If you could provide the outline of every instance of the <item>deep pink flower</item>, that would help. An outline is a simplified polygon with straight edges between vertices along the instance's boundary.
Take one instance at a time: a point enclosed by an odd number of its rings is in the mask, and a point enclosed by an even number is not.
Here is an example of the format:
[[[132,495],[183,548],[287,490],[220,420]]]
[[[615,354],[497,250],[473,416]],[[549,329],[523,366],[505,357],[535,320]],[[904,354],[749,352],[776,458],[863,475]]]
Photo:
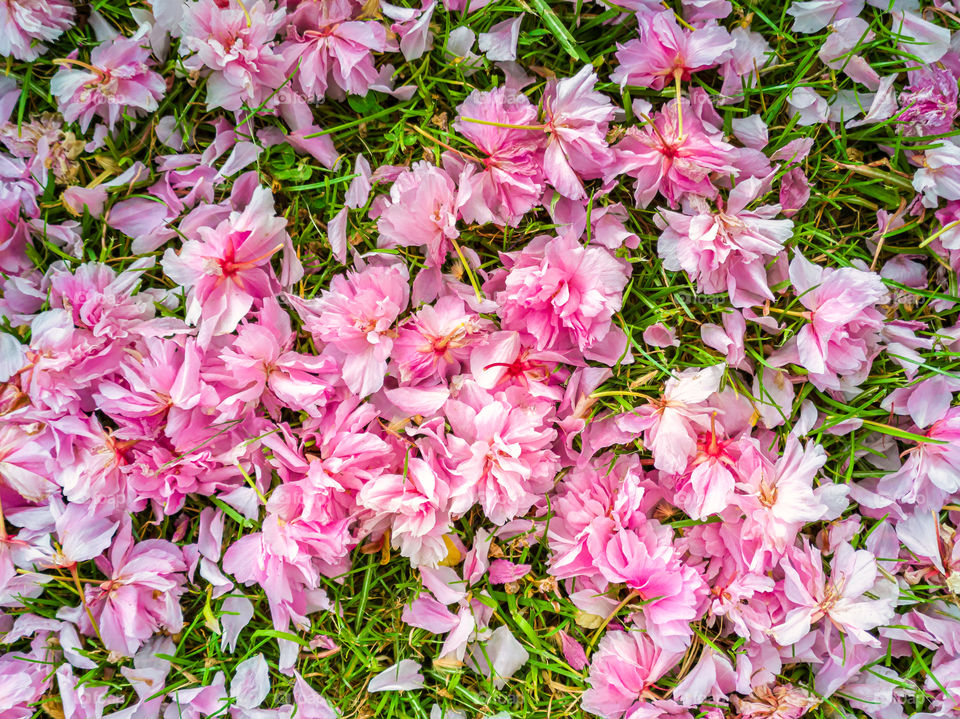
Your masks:
[[[624,173],[637,179],[634,196],[639,205],[646,207],[659,192],[667,201],[671,208],[677,207],[681,198],[688,193],[714,199],[719,193],[711,179],[722,176],[737,176],[739,171],[732,162],[736,159],[735,148],[724,141],[722,132],[702,122],[686,99],[682,99],[679,104],[674,99],[642,126],[631,126],[622,140],[614,148],[618,157],[607,177]]]
[[[709,24],[695,30],[686,30],[680,27],[672,10],[658,12],[637,14],[639,37],[619,46],[616,56],[619,65],[610,78],[624,87],[628,85],[661,90],[669,83],[689,80],[692,73],[713,67],[725,61],[735,44],[727,30],[715,24]]]
[[[273,44],[278,31],[286,19],[286,10],[276,8],[270,0],[256,0],[251,3],[241,3],[237,0],[196,0],[185,5],[180,50],[185,68],[191,72],[201,73],[207,70],[207,109],[221,108],[230,111],[240,110],[244,104],[252,108],[260,107],[284,83],[290,63]]]
[[[82,131],[86,131],[95,114],[104,120],[108,128],[112,129],[123,113],[139,110],[149,113],[157,109],[159,101],[167,88],[162,76],[150,69],[150,50],[144,46],[145,41],[140,33],[130,38],[119,36],[100,45],[91,52],[89,65],[76,60],[76,51],[68,57],[71,67],[61,67],[51,80],[51,93],[57,97],[58,106],[66,122],[78,121]]]
[[[523,215],[539,203],[543,190],[543,147],[545,139],[543,129],[538,123],[537,108],[523,95],[501,87],[487,92],[473,91],[457,109],[458,115],[453,127],[480,149],[482,167],[451,153],[444,154],[445,164],[460,167],[458,186],[468,191],[461,213],[466,220],[481,223],[493,222],[515,226]]]
[[[324,291],[319,299],[304,301],[291,297],[292,301],[306,328],[342,366],[344,383],[351,391],[362,397],[378,390],[382,385],[396,332],[393,326],[402,311],[406,310],[410,291],[406,266],[398,264],[386,265],[371,265],[360,271],[334,277],[328,290]]]
[[[698,198],[692,198],[689,203],[690,215],[661,210],[655,222],[663,231],[658,242],[658,250],[666,269],[674,271],[682,269],[696,282],[698,291],[710,294],[728,291],[733,307],[755,306],[774,298],[767,281],[766,263],[783,249],[783,245],[792,236],[793,224],[790,220],[775,220],[780,208],[776,205],[766,205],[750,212],[746,208],[763,190],[761,181],[751,178],[740,183],[730,192],[728,202],[716,212],[711,211],[707,203]]]
[[[444,295],[433,305],[425,305],[412,317],[399,327],[392,354],[394,363],[398,370],[401,382],[415,384],[434,384],[448,380],[461,371],[475,346],[493,326],[491,322],[482,318],[467,308],[463,300],[452,295]]]
[[[909,74],[910,83],[900,94],[900,107],[903,108],[897,116],[897,122],[903,123],[906,134],[919,136],[938,135],[949,133],[957,116],[957,77],[949,70],[933,66],[918,68]]]
[[[604,248],[592,245],[584,247],[571,234],[558,237],[542,236],[534,239],[520,252],[506,258],[509,269],[505,274],[491,279],[489,286],[497,289],[496,298],[503,328],[529,334],[539,350],[549,350],[562,353],[568,352],[611,365],[617,362],[626,350],[626,336],[611,320],[622,305],[622,293],[629,279],[630,267]]]
[[[640,530],[620,529],[606,541],[597,559],[597,566],[606,580],[612,583],[625,585],[642,603],[641,613],[648,633],[664,649],[682,651],[687,644],[692,633],[690,625],[702,611],[701,605],[707,594],[707,587],[702,577],[696,570],[682,562],[672,544],[672,530],[662,531],[655,522],[648,522]]]
[[[4,28],[0,35],[0,56],[12,56],[18,60],[33,61],[46,51],[46,44],[56,40],[62,33],[73,25],[75,10],[73,4],[68,0],[8,0],[0,4],[0,27]]]
[[[345,94],[366,95],[371,85],[377,82],[379,74],[375,66],[373,52],[383,52],[387,46],[386,30],[382,24],[373,20],[354,20],[355,4],[346,0],[335,0],[331,2],[312,2],[300,3],[288,19],[287,39],[281,50],[291,69],[299,64],[296,76],[304,95],[310,100],[322,100],[326,95],[342,98]]]
[[[257,187],[243,212],[235,211],[214,227],[202,226],[197,229],[198,238],[185,241],[179,252],[167,248],[162,261],[164,273],[187,290],[186,321],[199,326],[199,340],[205,347],[213,336],[232,332],[254,303],[279,292],[280,284],[270,264],[272,256],[281,251],[292,253],[292,245],[285,230],[286,220],[275,214],[272,194],[267,188]]]
[[[613,118],[615,110],[610,98],[594,89],[598,78],[590,65],[583,67],[574,77],[560,79],[550,78],[545,89],[542,102],[547,141],[543,164],[546,179],[561,194],[576,201],[587,198],[581,180],[603,177],[607,166],[613,160],[613,154],[606,141],[609,123]]]

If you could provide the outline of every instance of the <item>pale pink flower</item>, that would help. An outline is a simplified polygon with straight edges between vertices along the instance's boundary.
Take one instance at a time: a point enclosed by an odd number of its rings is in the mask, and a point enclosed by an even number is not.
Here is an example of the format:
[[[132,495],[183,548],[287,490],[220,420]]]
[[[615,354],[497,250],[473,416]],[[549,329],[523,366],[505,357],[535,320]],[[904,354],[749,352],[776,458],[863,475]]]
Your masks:
[[[0,486],[12,490],[28,501],[40,502],[57,490],[57,485],[48,467],[51,449],[30,436],[24,429],[11,422],[5,422],[0,429]]]
[[[418,457],[412,457],[405,464],[403,474],[383,474],[364,485],[357,498],[358,505],[372,514],[364,523],[365,532],[390,530],[390,543],[415,566],[425,565],[435,566],[446,557],[449,551],[443,536],[451,531],[450,518],[446,510],[450,489],[445,480],[437,476],[430,464]]]
[[[712,294],[727,291],[734,307],[754,306],[775,298],[768,286],[766,264],[783,249],[784,243],[792,236],[793,224],[790,220],[774,220],[780,209],[778,205],[766,205],[751,211],[745,208],[763,192],[761,181],[751,178],[738,184],[730,193],[725,207],[721,204],[717,212],[711,211],[707,203],[697,198],[692,198],[689,204],[692,214],[684,214],[662,210],[655,220],[662,233],[658,242],[658,253],[664,261],[664,267],[672,271],[683,270],[696,282],[698,292]]]
[[[46,51],[46,44],[55,40],[66,30],[73,26],[75,11],[73,4],[68,0],[8,0],[0,4],[0,27],[4,28],[0,35],[0,56],[11,56],[22,61],[33,61]]]
[[[298,66],[297,80],[306,98],[312,100],[322,100],[326,95],[342,98],[345,94],[366,95],[371,85],[377,82],[379,75],[374,63],[373,52],[382,52],[388,47],[385,26],[374,20],[353,20],[356,5],[348,0],[334,0],[330,2],[312,2],[300,3],[288,18],[287,39],[281,49],[290,67]]]
[[[912,183],[915,190],[923,195],[923,206],[929,208],[937,208],[940,198],[950,201],[960,200],[960,147],[945,141],[940,146],[929,149],[916,157],[922,165],[916,172]]]
[[[549,416],[553,408],[546,403],[525,407],[512,405],[507,400],[492,396],[477,388],[468,392],[461,391],[460,398],[448,401],[443,409],[452,430],[447,436],[450,472],[452,481],[451,512],[463,513],[479,502],[489,520],[498,525],[525,513],[551,488],[559,465],[557,455],[550,449],[558,433],[550,425]]]
[[[581,707],[586,711],[606,719],[619,719],[629,715],[631,709],[656,696],[652,691],[654,684],[682,659],[683,652],[663,650],[647,633],[639,631],[607,631],[600,641],[591,661],[588,690],[582,695]]]
[[[51,93],[57,97],[58,106],[66,122],[78,121],[82,131],[86,131],[95,114],[104,120],[108,128],[112,129],[125,111],[141,110],[148,113],[157,109],[158,102],[166,90],[166,84],[162,76],[150,69],[150,51],[144,44],[143,37],[139,34],[130,38],[119,36],[100,45],[91,52],[89,65],[76,60],[77,51],[68,56],[69,65],[65,62],[51,80]]]
[[[606,167],[613,160],[613,154],[606,141],[609,123],[613,118],[615,109],[609,97],[593,89],[598,79],[591,66],[586,65],[574,77],[548,80],[542,99],[545,129],[548,134],[543,166],[547,181],[559,192],[570,199],[579,200],[587,198],[581,180],[603,177]]]
[[[184,68],[191,72],[200,73],[207,71],[207,109],[221,108],[230,111],[240,110],[243,105],[253,108],[259,107],[284,83],[290,63],[273,44],[278,31],[286,19],[286,10],[276,8],[270,0],[259,0],[242,4],[236,0],[196,0],[186,4],[182,23],[181,52]]]
[[[877,488],[882,494],[904,504],[918,504],[923,511],[938,511],[950,496],[960,491],[960,408],[943,409],[942,403],[952,400],[952,394],[933,383],[929,386],[930,391],[917,391],[916,399],[911,402],[912,414],[917,422],[923,435],[932,442],[918,442],[904,453],[906,459],[898,470],[881,478]]]
[[[827,461],[827,454],[820,445],[811,442],[805,447],[792,434],[787,440],[781,457],[771,460],[760,455],[753,470],[741,472],[741,482],[738,487],[737,501],[747,517],[743,529],[743,536],[747,538],[756,537],[778,557],[795,539],[803,525],[823,518],[830,510],[814,490],[813,482],[820,469]]]
[[[379,212],[378,225],[379,236],[378,246],[385,248],[420,246],[424,248],[428,267],[440,268],[452,247],[451,241],[460,236],[456,226],[460,201],[455,183],[444,170],[421,160],[399,175],[391,187],[390,192]]]
[[[256,187],[249,203],[242,212],[235,211],[214,227],[202,226],[196,229],[198,239],[188,239],[178,252],[167,248],[162,261],[164,273],[187,290],[186,307],[186,322],[199,326],[199,341],[205,347],[213,336],[232,332],[256,301],[279,294],[280,284],[270,264],[271,258],[280,251],[292,253],[292,244],[285,230],[286,220],[275,214],[272,193],[264,187]]]
[[[612,319],[622,306],[622,293],[629,279],[630,267],[604,248],[591,245],[584,248],[571,234],[554,238],[543,236],[534,239],[520,252],[504,258],[508,270],[492,278],[488,286],[495,290],[502,328],[530,334],[538,349],[563,353],[568,352],[611,365],[617,362],[626,351],[626,337]]]
[[[709,428],[712,411],[704,402],[717,391],[724,372],[725,364],[721,363],[699,370],[692,368],[683,371],[666,382],[661,398],[639,408],[638,412],[622,415],[617,424],[625,431],[644,433],[644,446],[653,453],[655,467],[664,471],[678,474],[683,472],[697,451],[697,436]]]
[[[863,595],[872,589],[878,574],[876,558],[867,550],[854,550],[850,544],[844,542],[836,551],[832,560],[829,581],[825,576],[820,552],[808,544],[802,550],[796,549],[781,560],[781,566],[786,576],[784,590],[790,607],[783,623],[772,628],[772,637],[783,646],[793,646],[809,632],[813,624],[824,618],[829,620],[828,629],[832,626],[860,642],[879,647],[879,640],[867,632],[888,622],[894,617],[893,607],[889,599],[869,599]]]
[[[875,306],[887,302],[889,295],[880,277],[874,273],[852,267],[837,268],[814,265],[797,252],[790,264],[790,278],[799,301],[807,310],[808,323],[774,357],[773,364],[777,366],[794,361],[808,370],[808,378],[819,389],[840,390],[856,388],[867,376],[874,360],[880,350],[880,332],[883,328],[884,316]]]
[[[666,84],[690,79],[692,73],[719,65],[726,60],[735,43],[726,29],[715,24],[709,24],[695,30],[686,30],[680,27],[672,10],[658,12],[637,14],[639,37],[619,46],[616,56],[619,65],[610,78],[624,87],[628,85],[662,90]]]
[[[733,162],[736,158],[736,149],[723,140],[723,133],[702,122],[687,99],[682,99],[678,107],[676,99],[670,102],[643,125],[628,128],[626,135],[614,148],[617,158],[607,176],[611,177],[623,173],[636,178],[634,197],[638,205],[646,207],[659,192],[673,209],[677,207],[682,196],[692,194],[714,199],[719,193],[711,179],[723,176],[737,176],[739,171]],[[682,131],[678,109],[682,115]]]
[[[108,650],[126,656],[133,656],[138,648],[156,632],[163,629],[171,633],[179,632],[184,624],[179,599],[185,589],[186,578],[183,573],[186,568],[180,548],[166,540],[154,539],[134,543],[129,522],[122,527],[113,544],[108,558],[97,558],[97,566],[108,578],[105,582],[86,586],[86,602],[97,623],[99,634]],[[87,635],[95,633],[86,612],[80,612],[81,626]]]
[[[494,222],[507,225],[516,225],[521,217],[539,203],[543,190],[543,172],[544,132],[538,121],[537,108],[523,95],[501,87],[487,92],[473,91],[457,109],[458,117],[452,126],[480,149],[482,167],[451,153],[445,155],[445,164],[462,167],[457,184],[468,191],[461,213],[466,220],[481,223]]]
[[[305,329],[326,346],[325,351],[335,358],[343,369],[343,380],[350,390],[362,397],[378,390],[382,386],[388,360],[396,334],[394,324],[408,304],[410,290],[406,265],[393,264],[389,265],[371,265],[360,271],[336,276],[318,299],[305,301],[288,296],[303,321]]]
[[[733,696],[733,703],[742,719],[799,719],[822,700],[807,690],[788,684],[773,684],[755,687],[752,693],[746,697]],[[820,3],[797,3],[801,5]]]
[[[797,32],[806,33],[816,33],[836,21],[849,18],[857,17],[864,8],[865,0],[805,0],[801,2],[794,2],[787,8],[787,13],[795,18],[791,29]]]

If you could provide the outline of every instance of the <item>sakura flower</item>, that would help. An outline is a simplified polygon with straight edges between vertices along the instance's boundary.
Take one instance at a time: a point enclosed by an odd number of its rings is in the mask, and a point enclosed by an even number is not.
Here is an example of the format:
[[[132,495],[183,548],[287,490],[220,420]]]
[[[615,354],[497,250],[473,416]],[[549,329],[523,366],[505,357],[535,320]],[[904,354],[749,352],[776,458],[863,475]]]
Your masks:
[[[432,384],[449,379],[460,372],[470,357],[474,347],[484,339],[486,330],[490,329],[491,323],[466,308],[464,301],[452,295],[444,295],[433,305],[425,305],[410,319],[399,327],[393,349],[393,359],[403,383],[422,383]]]
[[[792,606],[782,624],[772,628],[772,635],[783,647],[795,644],[809,631],[812,624],[823,618],[828,619],[832,626],[862,642],[876,646],[880,642],[867,631],[890,621],[893,616],[892,604],[886,599],[869,599],[862,596],[872,588],[877,577],[876,558],[868,550],[856,550],[845,542],[837,550],[831,563],[830,580],[825,579],[819,552],[807,545],[806,550],[795,550],[792,555],[788,554],[781,563],[786,576],[785,593]]]
[[[207,109],[222,108],[229,111],[240,110],[242,106],[259,107],[285,82],[289,62],[274,44],[274,39],[286,16],[285,9],[276,9],[270,0],[257,0],[251,3],[241,3],[237,0],[193,0],[186,4],[182,24],[181,52],[184,68],[193,73],[207,73]]]
[[[342,367],[344,381],[348,388],[362,397],[376,391],[381,387],[396,333],[392,325],[408,304],[409,288],[406,266],[395,265],[371,265],[361,271],[335,277],[319,299],[307,301],[291,298],[307,330],[319,341],[326,344],[326,350]]]
[[[150,50],[143,46],[142,34],[128,38],[120,36],[100,45],[91,52],[89,64],[76,60],[76,50],[62,64],[76,67],[62,66],[51,80],[51,91],[57,98],[59,108],[66,122],[78,121],[82,132],[86,131],[95,114],[103,119],[111,130],[126,109],[151,112],[157,109],[158,102],[166,90],[164,79],[150,68]]]
[[[539,203],[543,188],[543,131],[539,128],[536,107],[524,96],[502,87],[488,92],[473,91],[457,109],[458,115],[453,127],[480,149],[482,168],[447,152],[445,163],[461,167],[458,184],[467,188],[469,194],[463,205],[462,216],[469,221],[516,225],[522,215]]]
[[[801,304],[807,308],[809,321],[778,355],[774,363],[796,362],[808,370],[810,381],[820,389],[840,390],[857,387],[869,373],[873,359],[879,352],[879,333],[883,326],[883,317],[875,306],[887,301],[888,293],[881,279],[874,273],[854,268],[827,268],[814,265],[797,253],[790,265],[790,277]]]
[[[684,652],[673,652],[662,649],[645,633],[638,631],[608,631],[601,639],[591,660],[589,680],[590,688],[582,695],[581,707],[586,711],[608,719],[618,719],[631,715],[631,710],[654,696],[651,690],[654,684],[682,658]]]
[[[614,108],[609,98],[593,89],[598,79],[591,66],[585,66],[575,76],[558,80],[550,78],[544,91],[543,100],[544,125],[548,136],[543,165],[547,181],[564,196],[578,201],[587,198],[581,180],[600,178],[614,156],[605,141],[609,123],[614,115]]]
[[[899,100],[902,110],[897,116],[897,121],[903,123],[906,134],[916,136],[924,136],[946,134],[952,129],[954,120],[958,114],[958,94],[957,79],[951,71],[934,66],[918,68],[909,74],[911,83],[899,94]]]
[[[208,379],[217,379],[235,391],[223,401],[223,405],[256,406],[259,402],[276,418],[284,408],[296,408],[316,416],[334,393],[336,362],[328,356],[314,356],[291,351],[295,335],[291,328],[289,316],[274,299],[264,303],[259,322],[243,324],[238,330],[236,340],[221,352],[220,359],[223,363],[222,375],[215,371],[207,374]]]
[[[364,485],[358,496],[358,504],[373,515],[365,522],[367,530],[389,530],[391,544],[416,566],[422,565],[435,566],[448,555],[449,550],[444,537],[450,530],[450,519],[446,512],[449,488],[444,480],[438,477],[429,464],[421,458],[414,457],[407,461],[402,474],[383,474]]]
[[[646,207],[659,192],[673,209],[677,206],[683,195],[693,194],[713,199],[719,192],[711,181],[712,177],[740,174],[732,163],[734,148],[723,140],[722,133],[703,123],[694,113],[688,100],[682,99],[679,104],[674,99],[661,111],[655,114],[644,126],[628,128],[626,135],[614,148],[617,158],[608,176],[624,173],[636,178],[634,197],[639,205]]]
[[[803,716],[821,700],[807,690],[788,684],[775,684],[757,686],[748,697],[734,697],[734,705],[743,719],[798,719]],[[798,4],[820,4],[815,0],[811,2]]]
[[[922,164],[915,174],[912,184],[915,190],[923,195],[922,199],[924,207],[933,208],[937,207],[940,198],[950,201],[960,200],[960,148],[951,143],[944,143],[939,146],[925,151],[919,158]]]
[[[62,33],[73,25],[75,12],[73,4],[67,0],[11,0],[0,4],[0,25],[5,29],[0,35],[0,56],[11,56],[22,61],[33,61],[46,51],[46,44],[56,40]]]
[[[298,66],[297,79],[307,99],[321,100],[327,95],[342,98],[344,93],[366,95],[370,87],[378,80],[379,74],[374,64],[373,52],[383,52],[387,45],[387,36],[383,25],[375,21],[354,20],[354,8],[351,3],[340,0],[329,3],[300,3],[288,19],[288,38],[282,47],[283,55],[291,67]]]
[[[377,225],[380,235],[379,246],[384,248],[419,246],[424,247],[428,266],[440,268],[452,246],[451,242],[460,235],[456,227],[460,203],[455,184],[443,169],[421,161],[399,175],[391,187],[390,194],[380,211]]]
[[[270,265],[271,257],[279,251],[292,252],[290,240],[285,230],[286,220],[275,215],[272,194],[266,188],[258,187],[254,191],[250,202],[242,212],[235,211],[215,227],[198,227],[199,238],[186,240],[178,253],[167,248],[162,261],[164,273],[187,290],[187,323],[199,325],[199,341],[205,346],[213,336],[233,331],[255,302],[276,294],[281,287]]]
[[[631,40],[624,45],[618,45],[617,59],[620,64],[611,76],[611,80],[618,83],[623,87],[628,85],[661,90],[669,83],[689,80],[692,73],[718,65],[724,61],[735,44],[726,30],[715,24],[709,24],[694,31],[685,30],[680,27],[672,10],[653,13],[644,13],[637,16],[640,38]]]
[[[624,585],[643,602],[641,610],[648,632],[663,649],[682,651],[690,635],[689,623],[695,620],[701,612],[698,607],[707,594],[706,584],[698,572],[680,561],[675,550],[669,543],[669,532],[658,532],[652,522],[639,531],[621,529],[608,541],[597,563],[602,574],[610,582]]]
[[[826,27],[833,22],[858,16],[863,9],[865,3],[864,0],[803,0],[805,1],[792,3],[786,12],[794,17],[793,30],[802,33],[814,33]]]
[[[183,627],[183,620],[179,599],[185,589],[184,564],[181,550],[173,543],[157,539],[134,543],[129,522],[119,530],[108,558],[97,559],[98,568],[110,579],[86,588],[86,603],[97,625],[97,631],[107,649],[123,656],[133,656],[138,648],[156,632],[163,629],[175,634]],[[95,630],[85,612],[80,612],[81,627],[91,635]]]
[[[810,443],[805,447],[792,435],[787,441],[782,455],[772,466],[760,456],[752,472],[742,472],[741,496],[738,500],[747,517],[743,533],[745,537],[757,536],[773,551],[775,556],[780,556],[793,541],[804,524],[818,520],[829,514],[829,508],[813,490],[813,481],[821,467],[827,462],[827,455],[820,445]]]
[[[667,381],[661,398],[640,408],[637,413],[622,416],[618,425],[625,431],[644,432],[644,443],[654,455],[654,466],[661,470],[676,473],[683,472],[688,462],[696,453],[696,438],[698,431],[705,431],[709,425],[710,410],[703,404],[719,387],[725,365],[721,363],[701,370],[687,369]]]
[[[738,184],[730,193],[726,207],[713,214],[704,201],[694,198],[688,204],[697,214],[691,215],[662,210],[655,221],[663,231],[658,242],[658,251],[667,270],[683,269],[697,284],[697,291],[710,294],[728,291],[733,307],[757,305],[774,298],[767,282],[766,263],[783,249],[783,244],[792,236],[793,222],[774,219],[779,211],[778,205],[766,205],[750,212],[744,208],[762,192],[761,182],[751,178]]]
[[[877,488],[883,495],[908,505],[917,504],[922,511],[938,511],[949,497],[960,490],[960,408],[944,408],[941,403],[950,401],[951,394],[931,383],[929,392],[925,389],[916,391],[916,398],[911,401],[912,412],[923,434],[931,442],[919,442],[905,451],[906,459],[898,470],[882,477]]]
[[[451,512],[463,513],[476,503],[480,504],[490,521],[500,525],[526,512],[552,485],[558,466],[558,459],[551,448],[557,432],[547,424],[547,415],[551,408],[543,404],[529,407],[513,406],[504,399],[495,399],[478,389],[473,396],[447,401],[444,410],[452,430],[448,436],[451,473],[454,478],[451,495]]]
[[[502,328],[529,333],[535,340],[537,349],[548,349],[556,352],[579,351],[587,358],[613,365],[626,352],[626,339],[622,331],[612,323],[612,316],[621,308],[623,291],[629,278],[629,268],[603,247],[584,247],[569,234],[555,238],[543,236],[534,239],[519,253],[511,258],[510,269],[502,279],[502,289],[496,293]],[[492,278],[490,285],[496,288],[500,283],[499,278]]]

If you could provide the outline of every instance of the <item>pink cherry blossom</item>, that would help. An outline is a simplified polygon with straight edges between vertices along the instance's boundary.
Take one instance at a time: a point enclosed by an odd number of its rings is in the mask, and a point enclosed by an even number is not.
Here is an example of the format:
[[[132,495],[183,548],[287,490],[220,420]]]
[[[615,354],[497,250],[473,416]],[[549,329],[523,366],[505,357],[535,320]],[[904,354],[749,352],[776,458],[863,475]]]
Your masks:
[[[726,30],[713,23],[692,31],[681,28],[672,11],[652,12],[637,15],[640,38],[618,46],[617,58],[619,65],[611,76],[611,80],[623,86],[629,85],[661,90],[669,83],[689,80],[692,73],[718,65],[726,60],[735,43]]]
[[[271,0],[259,0],[242,4],[236,0],[197,0],[186,5],[183,11],[181,49],[184,67],[191,72],[207,75],[207,109],[220,108],[230,111],[240,110],[243,105],[255,108],[264,103],[285,81],[289,63],[273,42],[285,18],[285,11],[274,6]]]
[[[279,252],[292,253],[291,241],[285,230],[286,220],[275,215],[272,195],[266,188],[258,187],[253,193],[251,201],[242,212],[235,211],[214,227],[197,227],[198,238],[186,240],[179,251],[166,250],[162,262],[164,272],[187,290],[187,323],[198,325],[200,342],[206,345],[211,337],[233,331],[255,302],[276,294],[281,285],[270,265],[271,258]]]
[[[386,32],[382,24],[374,21],[353,20],[355,11],[352,3],[340,0],[328,3],[300,3],[288,18],[288,38],[281,48],[284,57],[291,67],[298,66],[297,78],[304,95],[309,99],[322,99],[327,95],[343,97],[344,93],[365,95],[379,77],[374,62],[373,52],[382,52],[387,46]]]
[[[777,220],[778,206],[769,204],[750,212],[744,208],[762,192],[761,183],[753,178],[740,183],[730,192],[727,206],[714,213],[704,201],[694,197],[689,204],[696,214],[690,215],[662,210],[656,222],[663,231],[658,242],[658,251],[667,269],[676,270],[683,269],[697,284],[697,291],[710,294],[727,291],[734,307],[756,305],[774,298],[767,281],[766,262],[783,250],[783,245],[792,236],[793,224],[790,220]]]
[[[603,177],[606,167],[614,159],[606,141],[607,132],[615,111],[608,97],[594,89],[598,78],[589,66],[585,66],[575,76],[559,80],[551,79],[544,90],[543,101],[544,124],[548,135],[543,166],[547,181],[564,196],[578,201],[587,198],[581,180]]]
[[[600,247],[584,247],[571,235],[552,238],[544,236],[536,238],[521,252],[511,257],[505,277],[492,279],[488,286],[499,289],[496,294],[502,328],[529,333],[535,340],[537,349],[546,349],[563,353],[574,349],[588,358],[608,364],[616,363],[626,351],[626,339],[622,332],[612,321],[613,315],[622,307],[622,292],[629,278],[630,269],[608,251]]]
[[[67,0],[11,0],[0,5],[0,24],[5,29],[0,35],[0,55],[14,57],[19,60],[33,61],[46,51],[46,44],[56,40],[62,33],[73,25],[75,11],[72,3]]]
[[[634,198],[639,205],[646,207],[659,192],[673,209],[677,207],[681,198],[690,194],[714,199],[718,194],[718,189],[711,179],[721,176],[738,175],[739,171],[732,163],[735,148],[724,141],[722,133],[698,119],[688,100],[673,100],[641,126],[631,126],[624,137],[614,148],[617,158],[607,176],[626,174],[636,179]]]
[[[97,559],[98,568],[109,578],[101,584],[87,586],[85,601],[92,616],[80,613],[81,626],[88,633],[98,633],[107,649],[125,656],[133,656],[137,649],[156,632],[163,629],[171,633],[179,632],[184,623],[179,599],[185,588],[184,563],[181,550],[175,545],[164,540],[147,540],[134,543],[129,524],[121,528],[107,558]]]
[[[543,191],[543,171],[544,133],[538,122],[536,107],[523,95],[501,88],[487,92],[473,91],[457,109],[458,117],[452,126],[475,145],[481,152],[480,165],[452,153],[445,154],[445,163],[462,168],[457,181],[468,193],[461,211],[462,216],[469,221],[516,225],[521,216],[538,204]]]
[[[396,334],[394,325],[400,313],[406,308],[410,296],[406,266],[394,265],[371,265],[360,271],[336,276],[319,299],[307,301],[292,299],[307,331],[326,346],[325,351],[342,366],[344,382],[350,390],[362,397],[376,391],[382,386],[388,360]]]
[[[78,121],[82,131],[86,131],[95,114],[104,120],[111,130],[125,111],[154,112],[166,88],[163,78],[150,68],[150,50],[144,47],[144,40],[139,34],[129,38],[120,36],[97,47],[91,52],[89,64],[77,60],[75,52],[66,60],[51,81],[51,91],[57,98],[59,108],[67,122]]]

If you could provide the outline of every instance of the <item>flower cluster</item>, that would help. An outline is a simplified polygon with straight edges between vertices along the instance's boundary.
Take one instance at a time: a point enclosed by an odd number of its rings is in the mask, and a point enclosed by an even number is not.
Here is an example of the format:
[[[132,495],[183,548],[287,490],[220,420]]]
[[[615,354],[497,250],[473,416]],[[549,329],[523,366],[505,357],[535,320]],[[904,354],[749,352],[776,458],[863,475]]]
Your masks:
[[[960,324],[942,321],[954,306],[960,258],[960,146],[955,143],[960,56],[949,30],[908,9],[871,8],[890,23],[901,51],[927,64],[881,78],[864,56],[874,35],[858,1],[820,0],[791,4],[794,34],[830,31],[817,58],[862,88],[827,98],[802,85],[780,93],[790,128],[825,125],[830,136],[883,122],[909,146],[913,190],[894,215],[881,208],[866,260],[815,252],[801,235],[810,230],[812,137],[783,134],[762,114],[739,113],[775,52],[748,20],[725,23],[733,7],[722,0],[683,1],[681,14],[645,0],[626,4],[637,36],[618,44],[609,69],[585,63],[537,84],[516,61],[521,17],[492,25],[476,41],[469,27],[436,47],[435,2],[415,8],[344,1],[154,0],[127,34],[97,11],[89,18],[98,42],[72,47],[47,80],[58,113],[19,118],[34,76],[0,81],[0,608],[0,678],[0,717],[28,717],[58,691],[64,718],[234,717],[331,719],[337,712],[296,669],[327,637],[309,637],[315,615],[340,611],[331,596],[360,554],[398,553],[423,590],[403,600],[402,623],[437,638],[436,666],[465,667],[501,687],[530,661],[530,623],[515,633],[494,594],[534,593],[564,621],[536,645],[583,679],[582,710],[606,719],[791,718],[840,701],[871,716],[896,719],[923,693],[923,719],[946,719],[960,713],[960,408],[953,405]],[[403,72],[380,60],[396,52],[409,62],[433,52],[467,69],[487,61],[505,76],[492,89],[474,85],[429,126],[377,168],[360,153],[347,180],[290,188],[263,170],[273,153],[340,173],[346,164],[309,103],[376,96],[407,103],[422,87],[394,85]],[[277,702],[264,654],[244,657],[229,677],[215,667],[185,683],[172,677],[189,596],[202,597],[206,624],[225,655],[266,616],[281,672],[293,677],[291,701]],[[57,0],[0,0],[0,55],[32,62],[73,25],[74,6]],[[708,322],[683,302],[636,327],[657,274],[674,289],[721,296]],[[366,691],[412,691],[427,686],[420,663],[401,657],[371,680]],[[177,82],[204,92],[205,125],[189,126],[163,103]],[[290,194],[320,187],[335,198],[324,228]],[[149,160],[106,161],[132,130],[150,150]],[[884,240],[932,218],[936,229],[915,249]],[[910,190],[910,176],[878,169],[886,159],[869,165],[837,164]],[[116,662],[132,694],[83,677]],[[699,346],[683,347],[674,326],[686,318],[698,324]],[[896,661],[912,656],[927,674],[898,675]],[[450,21],[486,4],[445,2]],[[642,90],[628,108],[603,89]],[[930,304],[929,315],[899,314],[917,296]],[[105,172],[81,186],[90,158]]]

